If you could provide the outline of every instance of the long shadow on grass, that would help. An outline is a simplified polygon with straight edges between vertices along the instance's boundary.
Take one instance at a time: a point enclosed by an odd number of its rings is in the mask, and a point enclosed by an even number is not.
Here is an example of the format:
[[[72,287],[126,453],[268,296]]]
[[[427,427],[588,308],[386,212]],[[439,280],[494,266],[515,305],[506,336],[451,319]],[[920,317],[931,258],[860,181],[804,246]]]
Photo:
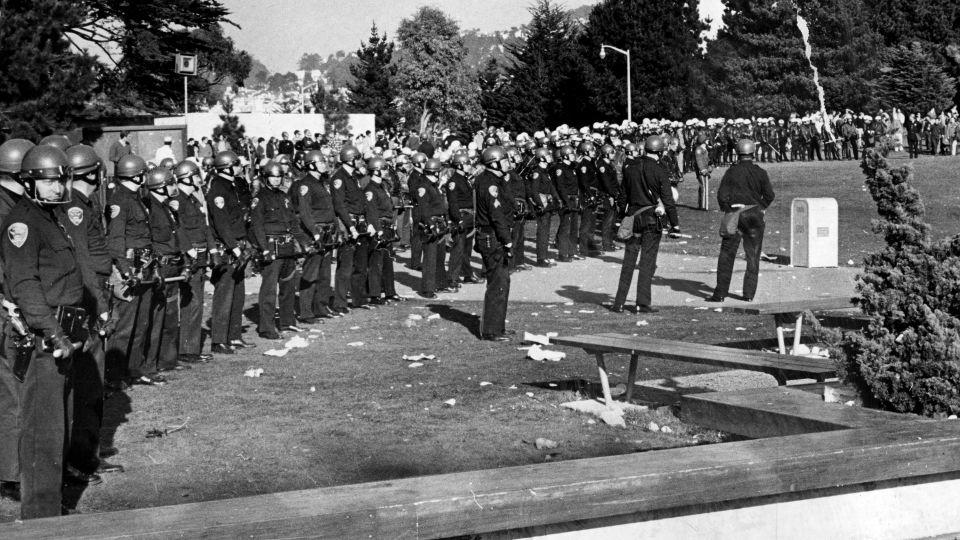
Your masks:
[[[452,307],[448,305],[440,304],[428,304],[427,307],[434,313],[439,314],[442,319],[462,325],[476,337],[480,339],[480,320],[478,316],[469,313]]]
[[[689,294],[695,296],[707,297],[712,294],[714,288],[700,281],[667,278],[660,276],[654,276],[652,282],[656,286],[666,286],[675,291]]]
[[[613,300],[609,294],[585,290],[578,286],[567,285],[563,285],[560,289],[556,291],[556,294],[577,303],[591,304],[598,305]]]

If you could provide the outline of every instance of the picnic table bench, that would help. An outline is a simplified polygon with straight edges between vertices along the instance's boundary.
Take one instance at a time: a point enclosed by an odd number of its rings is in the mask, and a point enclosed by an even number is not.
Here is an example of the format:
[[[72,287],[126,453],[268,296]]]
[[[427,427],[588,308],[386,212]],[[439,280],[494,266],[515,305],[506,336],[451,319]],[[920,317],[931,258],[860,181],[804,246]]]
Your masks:
[[[786,354],[784,334],[784,326],[791,323],[795,325],[794,341],[791,355],[795,353],[800,344],[801,338],[802,325],[805,315],[815,325],[819,324],[813,312],[820,311],[832,311],[848,309],[854,309],[853,300],[847,297],[821,297],[812,299],[752,304],[737,306],[723,307],[723,311],[757,315],[769,314],[774,316],[779,349],[780,354]]]
[[[721,367],[745,369],[767,373],[773,376],[780,385],[785,385],[788,380],[812,378],[820,382],[837,375],[832,361],[824,358],[786,357],[774,353],[746,350],[705,344],[691,343],[647,337],[640,337],[614,333],[604,333],[593,335],[560,336],[549,338],[552,344],[578,347],[595,356],[606,404],[613,403],[604,358],[605,353],[630,354],[630,361],[625,398],[628,402],[631,398],[640,356],[695,363]]]

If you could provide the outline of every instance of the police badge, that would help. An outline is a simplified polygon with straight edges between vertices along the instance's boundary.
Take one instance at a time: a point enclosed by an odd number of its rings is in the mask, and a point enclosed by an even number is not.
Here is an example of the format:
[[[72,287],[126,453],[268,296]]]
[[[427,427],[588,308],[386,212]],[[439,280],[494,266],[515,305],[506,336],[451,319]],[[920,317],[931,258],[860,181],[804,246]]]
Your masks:
[[[28,236],[28,226],[21,222],[11,224],[8,228],[8,235],[9,239],[14,246],[18,248],[22,247],[26,241]]]
[[[70,221],[74,226],[78,226],[82,223],[83,219],[83,210],[78,207],[72,207],[67,210],[68,217]]]

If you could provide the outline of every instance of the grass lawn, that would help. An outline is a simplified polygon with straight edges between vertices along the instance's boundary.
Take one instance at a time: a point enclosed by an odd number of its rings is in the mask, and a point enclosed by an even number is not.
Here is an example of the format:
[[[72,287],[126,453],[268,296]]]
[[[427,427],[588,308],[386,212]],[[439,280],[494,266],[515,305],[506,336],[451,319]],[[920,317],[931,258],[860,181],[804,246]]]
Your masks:
[[[871,231],[871,220],[876,218],[876,207],[864,183],[865,178],[857,161],[836,162],[760,164],[769,174],[777,197],[765,216],[767,221],[764,250],[768,255],[790,255],[790,209],[793,198],[835,198],[839,205],[839,259],[842,266],[852,259],[859,266],[864,255],[882,246],[882,240]],[[905,154],[897,153],[890,158],[894,167],[911,163],[915,170],[915,184],[922,195],[934,236],[951,236],[960,231],[960,157],[923,157],[918,160],[907,160]],[[721,214],[716,203],[716,191],[725,168],[713,173],[711,211],[705,212],[682,206],[679,214],[682,231],[695,237],[683,244],[664,238],[662,249],[716,257],[719,247],[718,231]],[[691,173],[680,187],[682,205],[696,206],[697,182]]]
[[[524,360],[519,340],[497,345],[476,340],[478,303],[453,300],[438,302],[409,302],[371,312],[363,311],[317,326],[310,348],[293,350],[283,358],[264,357],[263,351],[281,345],[253,338],[257,348],[173,375],[164,387],[137,387],[107,400],[105,439],[122,450],[112,461],[125,465],[127,473],[106,475],[103,483],[73,495],[82,513],[172,504],[442,473],[591,457],[717,442],[722,435],[680,423],[670,410],[653,410],[628,416],[626,428],[613,428],[587,416],[558,407],[563,402],[598,393],[595,362],[583,352],[562,347],[568,358],[555,364]],[[756,317],[678,307],[645,317],[610,313],[594,304],[510,303],[508,327],[519,332],[574,334],[611,331],[714,344],[743,344],[772,337],[770,317]],[[869,225],[876,213],[855,162],[767,165],[778,197],[768,216],[766,253],[789,254],[789,203],[794,197],[834,197],[840,201],[840,256],[842,264],[880,246]],[[960,210],[960,158],[923,158],[916,163],[918,187],[926,197],[928,217],[938,235],[954,234]],[[684,208],[680,214],[683,231],[695,237],[685,242],[665,241],[663,249],[716,257],[720,214]],[[643,360],[640,380],[707,372],[717,369],[675,362]],[[625,381],[628,357],[609,359],[613,385]],[[409,367],[402,354],[436,354],[421,367]],[[146,438],[148,430],[185,424],[184,429],[160,438]],[[19,507],[0,501],[0,522],[15,519]],[[538,450],[532,444],[539,436],[559,442],[555,450]],[[695,181],[688,180],[681,188],[686,202],[696,198]],[[650,421],[672,427],[672,433],[650,432],[645,428]],[[242,376],[250,368],[264,368],[260,379]],[[412,313],[424,318],[414,323],[407,318]],[[639,318],[650,324],[637,327]]]

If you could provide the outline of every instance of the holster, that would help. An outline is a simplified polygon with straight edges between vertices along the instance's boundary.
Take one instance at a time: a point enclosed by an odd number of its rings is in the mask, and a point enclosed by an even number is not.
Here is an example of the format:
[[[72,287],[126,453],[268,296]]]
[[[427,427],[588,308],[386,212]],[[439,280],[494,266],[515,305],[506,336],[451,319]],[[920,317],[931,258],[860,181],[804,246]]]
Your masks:
[[[320,237],[317,243],[318,248],[321,253],[332,251],[340,246],[340,236],[338,226],[334,223],[318,223],[317,226]]]

